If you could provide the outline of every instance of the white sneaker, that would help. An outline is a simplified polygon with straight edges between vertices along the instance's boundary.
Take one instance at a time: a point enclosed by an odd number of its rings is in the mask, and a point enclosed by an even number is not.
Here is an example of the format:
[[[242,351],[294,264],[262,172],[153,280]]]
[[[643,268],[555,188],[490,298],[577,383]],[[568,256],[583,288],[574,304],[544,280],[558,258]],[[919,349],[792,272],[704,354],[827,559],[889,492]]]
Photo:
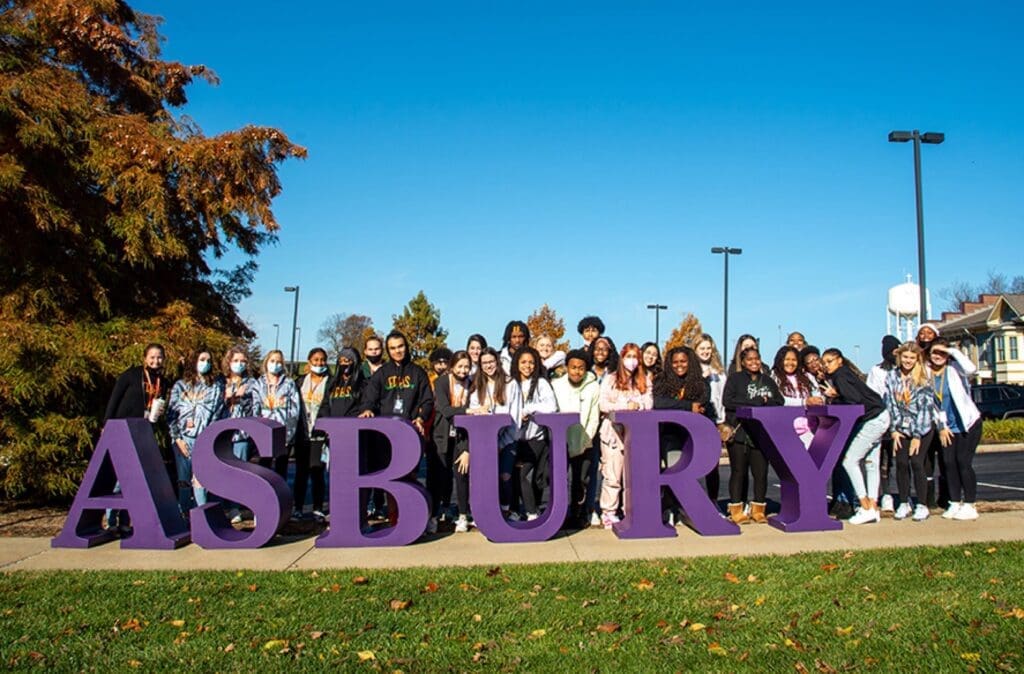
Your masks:
[[[876,509],[859,508],[853,516],[847,521],[851,524],[857,525],[881,521],[880,520],[880,512]]]
[[[435,517],[431,517],[428,522],[426,533],[431,534],[436,534],[438,527],[438,519]]]
[[[973,503],[962,503],[953,518],[954,520],[965,521],[974,520],[978,519],[979,515]]]
[[[891,494],[884,494],[881,499],[880,506],[881,512],[894,512],[894,501]]]
[[[455,532],[460,533],[464,533],[468,532],[469,526],[468,521],[466,516],[460,514],[456,520],[455,525]]]
[[[942,518],[947,519],[954,519],[956,516],[958,511],[962,505],[962,503],[950,502],[945,510],[942,515]]]
[[[595,527],[602,526],[602,519],[596,512],[592,512],[590,520],[590,526]]]
[[[675,521],[674,514],[671,509],[667,509],[663,511],[663,522],[671,526],[675,526]]]
[[[611,529],[616,522],[617,524],[620,520],[616,514],[612,513],[606,513],[602,515],[601,520],[602,524],[605,529]]]
[[[537,520],[539,518],[539,514],[537,513],[527,513],[526,516],[526,521],[530,522],[531,521]]]
[[[927,506],[922,503],[918,503],[915,507],[912,520],[920,522],[929,518],[930,512]]]
[[[240,513],[238,509],[235,508],[228,512],[230,523],[233,524],[238,524],[242,522],[242,518]]]
[[[905,502],[900,504],[894,515],[894,519],[898,520],[902,520],[908,517],[912,514],[913,510],[909,502]]]

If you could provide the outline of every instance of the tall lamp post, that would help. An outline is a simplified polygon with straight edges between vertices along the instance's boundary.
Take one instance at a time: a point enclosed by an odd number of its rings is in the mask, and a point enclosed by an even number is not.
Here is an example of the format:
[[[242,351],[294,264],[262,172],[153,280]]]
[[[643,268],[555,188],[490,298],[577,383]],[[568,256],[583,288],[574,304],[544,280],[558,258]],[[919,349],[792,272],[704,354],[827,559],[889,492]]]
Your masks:
[[[297,315],[299,298],[299,292],[300,288],[297,284],[296,286],[288,286],[284,287],[284,292],[294,292],[294,299],[293,320],[289,366],[291,369],[293,375],[294,373],[295,354],[296,342]]]
[[[280,326],[278,323],[274,323],[273,326],[275,329],[275,345],[274,349],[277,350],[279,349],[279,344]]]
[[[913,142],[914,154],[915,187],[918,243],[919,299],[919,324],[924,323],[927,318],[927,300],[925,269],[924,235],[923,207],[921,173],[920,152],[921,143],[930,144],[941,144],[944,140],[944,133],[932,132],[920,133],[916,129],[912,131],[893,131],[889,133],[888,138],[889,142]]]
[[[720,350],[724,354],[728,349],[728,298],[729,276],[729,256],[742,254],[742,248],[720,247],[713,247],[710,251],[714,254],[724,254],[724,308],[723,331],[723,342]]]
[[[667,305],[657,304],[648,304],[647,308],[655,311],[655,320],[656,326],[654,343],[658,346],[659,342],[660,332],[659,315],[661,310],[667,310]]]

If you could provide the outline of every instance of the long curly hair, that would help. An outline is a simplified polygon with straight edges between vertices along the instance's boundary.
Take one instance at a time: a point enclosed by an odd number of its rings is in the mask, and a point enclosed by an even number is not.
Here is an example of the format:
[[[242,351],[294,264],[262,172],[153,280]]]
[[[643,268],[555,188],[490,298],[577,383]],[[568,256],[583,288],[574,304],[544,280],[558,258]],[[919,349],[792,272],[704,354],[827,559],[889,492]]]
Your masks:
[[[783,395],[796,398],[807,398],[812,394],[810,382],[807,376],[798,350],[792,346],[785,345],[780,348],[775,355],[771,374]],[[797,362],[797,368],[794,373],[796,381],[797,389],[793,390],[784,366],[785,356],[792,353]]]
[[[698,401],[703,399],[705,392],[706,384],[703,378],[699,359],[691,347],[681,346],[670,348],[666,355],[663,371],[654,380],[654,388],[653,392],[655,396]],[[688,360],[688,366],[685,374],[682,378],[676,374],[672,366],[673,357],[680,353],[684,354]]]

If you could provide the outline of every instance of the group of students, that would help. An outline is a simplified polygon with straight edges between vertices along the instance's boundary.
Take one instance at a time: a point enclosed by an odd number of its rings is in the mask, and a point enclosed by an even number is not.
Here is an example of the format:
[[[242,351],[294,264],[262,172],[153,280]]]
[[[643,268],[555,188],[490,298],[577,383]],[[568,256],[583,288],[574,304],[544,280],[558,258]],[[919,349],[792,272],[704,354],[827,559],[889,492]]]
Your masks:
[[[325,472],[331,453],[325,434],[314,430],[318,417],[399,417],[411,422],[423,440],[423,468],[407,477],[414,481],[422,474],[433,503],[428,532],[436,532],[439,521],[449,520],[460,533],[473,524],[468,499],[470,454],[466,432],[454,424],[457,415],[504,414],[513,422],[499,433],[499,499],[506,518],[534,520],[546,510],[550,497],[551,438],[534,416],[556,412],[580,414],[566,436],[571,497],[568,527],[612,526],[623,516],[623,473],[630,440],[613,412],[624,410],[677,409],[704,415],[717,425],[730,462],[727,516],[737,523],[766,523],[767,460],[754,435],[735,417],[738,408],[777,405],[862,404],[865,410],[833,476],[833,513],[857,525],[880,520],[880,511],[894,506],[879,467],[896,465],[899,507],[894,517],[921,520],[929,516],[927,491],[934,465],[939,466],[946,517],[974,520],[976,483],[971,465],[982,424],[968,392],[972,362],[942,339],[934,325],[922,326],[916,343],[901,344],[894,336],[883,339],[883,359],[866,377],[836,348],[820,351],[793,332],[768,368],[762,361],[755,337],[743,334],[726,369],[712,336],[703,333],[691,346],[675,346],[662,355],[657,344],[629,342],[617,349],[600,318],[588,315],[577,325],[584,344],[567,352],[557,350],[550,335],[534,336],[523,321],[509,321],[497,350],[480,334],[471,335],[463,350],[438,349],[429,355],[429,372],[412,362],[409,342],[401,332],[366,339],[362,351],[342,347],[331,373],[324,348],[310,350],[304,374],[293,380],[286,372],[283,352],[270,351],[254,374],[243,347],[229,348],[216,372],[213,353],[201,349],[185,362],[186,373],[170,387],[163,369],[164,351],[157,343],[146,347],[143,366],[130,368],[117,380],[105,418],[144,417],[169,429],[182,515],[209,498],[191,471],[191,453],[196,438],[211,422],[221,418],[262,417],[282,422],[294,468],[294,518],[326,521]],[[377,471],[388,464],[390,446],[384,437],[372,431],[360,432],[360,470]],[[684,430],[666,424],[659,437],[663,468],[678,462],[685,440]],[[364,516],[396,517],[380,491],[365,496]],[[250,460],[250,441],[242,431],[233,437],[234,455],[242,461]],[[793,431],[809,446],[814,419],[799,417]],[[289,456],[258,460],[287,478]],[[709,498],[718,501],[718,466],[704,478]],[[673,498],[665,496],[664,517],[671,524],[682,516]],[[224,503],[234,524],[243,520],[238,504]],[[911,473],[918,503],[912,509],[909,490]],[[117,511],[108,513],[108,527],[119,527]],[[306,494],[311,485],[312,510],[305,513]]]

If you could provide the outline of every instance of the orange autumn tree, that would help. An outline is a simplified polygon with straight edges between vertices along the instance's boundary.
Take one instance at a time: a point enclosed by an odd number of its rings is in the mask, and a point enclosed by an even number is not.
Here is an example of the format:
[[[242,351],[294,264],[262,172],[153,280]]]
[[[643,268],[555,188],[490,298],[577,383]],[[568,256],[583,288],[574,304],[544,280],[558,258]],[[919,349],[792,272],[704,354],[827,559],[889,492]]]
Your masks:
[[[564,320],[552,309],[545,303],[528,317],[526,322],[533,340],[542,335],[546,335],[551,338],[555,345],[554,349],[568,352],[570,345],[567,340],[561,341],[565,334]]]
[[[679,346],[687,346],[693,348],[696,344],[703,333],[703,329],[699,320],[693,313],[686,313],[678,326],[674,328],[664,346],[663,354],[672,348]]]
[[[202,343],[219,355],[229,344],[251,340],[252,332],[237,312],[235,304],[248,295],[260,249],[274,240],[278,225],[270,205],[281,190],[276,165],[307,153],[277,129],[251,126],[209,137],[178,111],[187,101],[186,90],[196,77],[215,84],[217,78],[203,66],[161,60],[158,18],[137,12],[122,0],[0,0],[0,492],[7,496],[55,497],[73,494],[93,446],[114,377],[127,366],[141,362],[143,345],[150,340],[166,344],[170,375],[175,376],[178,358]],[[242,255],[243,264],[226,270],[213,266],[227,251]]]

